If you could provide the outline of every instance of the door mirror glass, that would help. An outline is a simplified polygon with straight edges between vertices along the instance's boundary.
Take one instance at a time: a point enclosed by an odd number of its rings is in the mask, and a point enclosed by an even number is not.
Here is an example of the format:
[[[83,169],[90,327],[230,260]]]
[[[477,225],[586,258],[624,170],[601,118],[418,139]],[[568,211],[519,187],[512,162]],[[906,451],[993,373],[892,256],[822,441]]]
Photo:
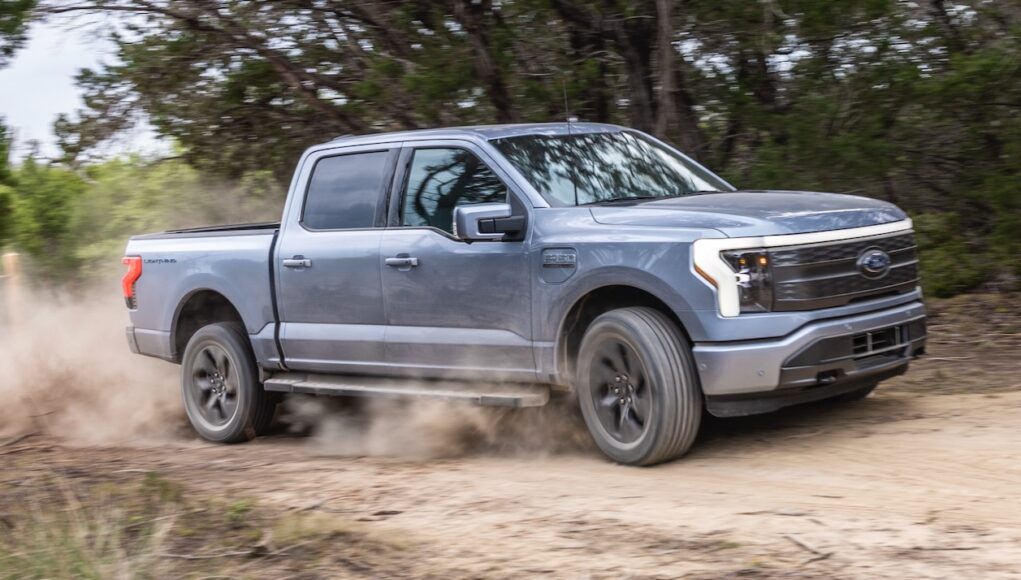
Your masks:
[[[524,217],[514,216],[511,205],[507,203],[484,203],[454,207],[454,236],[465,241],[496,240],[502,240],[506,234],[520,231],[524,226]]]

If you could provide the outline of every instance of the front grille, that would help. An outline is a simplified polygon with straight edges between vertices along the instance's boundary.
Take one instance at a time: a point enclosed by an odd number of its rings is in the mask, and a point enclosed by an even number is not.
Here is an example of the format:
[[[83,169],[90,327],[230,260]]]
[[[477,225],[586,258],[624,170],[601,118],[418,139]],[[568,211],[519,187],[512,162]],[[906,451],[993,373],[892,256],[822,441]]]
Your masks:
[[[901,344],[901,335],[904,327],[892,327],[881,330],[866,332],[852,337],[853,348],[853,353],[857,356],[868,355],[880,351],[884,351],[889,348]]]
[[[774,311],[810,310],[840,306],[862,299],[914,290],[918,283],[918,269],[917,250],[914,234],[904,233],[823,244],[786,247],[770,251],[774,288]],[[880,278],[868,278],[858,269],[858,260],[862,253],[872,249],[880,249],[891,257],[890,270]]]
[[[877,381],[904,371],[910,358],[924,352],[926,337],[926,326],[924,316],[901,324],[850,334],[821,338],[803,348],[781,364],[780,388],[811,388],[839,381]]]
[[[875,357],[892,357],[899,358],[904,356],[906,347],[913,344],[920,344],[926,337],[926,324],[924,318],[919,318],[900,325],[891,326],[855,334],[830,337],[817,340],[784,362],[783,369],[823,365],[845,361],[854,361],[859,364]]]

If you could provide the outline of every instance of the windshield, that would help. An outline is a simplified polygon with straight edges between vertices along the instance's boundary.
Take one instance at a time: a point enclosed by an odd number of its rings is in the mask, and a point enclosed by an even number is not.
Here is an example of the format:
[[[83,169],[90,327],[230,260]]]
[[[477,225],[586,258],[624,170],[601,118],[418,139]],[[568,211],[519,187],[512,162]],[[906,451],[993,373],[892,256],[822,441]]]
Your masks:
[[[617,200],[666,198],[706,192],[733,191],[728,184],[704,168],[663,146],[629,132],[566,135],[530,135],[497,139],[492,142],[548,201],[557,205],[582,205],[609,202]]]

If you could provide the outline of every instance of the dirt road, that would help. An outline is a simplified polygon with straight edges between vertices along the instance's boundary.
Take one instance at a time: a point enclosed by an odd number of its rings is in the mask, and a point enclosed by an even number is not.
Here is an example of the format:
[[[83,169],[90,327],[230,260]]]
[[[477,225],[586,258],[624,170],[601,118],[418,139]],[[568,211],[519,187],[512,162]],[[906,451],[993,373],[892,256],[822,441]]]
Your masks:
[[[347,553],[344,536],[334,540],[336,553],[316,559],[315,568],[288,571],[304,577],[404,575],[448,577],[678,577],[1021,577],[1021,351],[1016,317],[971,311],[954,303],[934,320],[931,356],[907,376],[889,383],[863,402],[844,405],[818,404],[757,418],[709,422],[697,447],[685,459],[648,470],[615,466],[572,440],[553,451],[532,445],[526,426],[513,426],[450,457],[402,457],[398,449],[386,456],[351,455],[317,437],[273,436],[240,446],[213,446],[189,438],[76,449],[58,440],[36,437],[0,449],[0,482],[7,486],[6,500],[15,499],[12,484],[28,487],[50,473],[73,479],[118,480],[153,471],[200,497],[248,498],[273,514],[316,514],[349,522],[373,537],[399,541],[404,548],[391,556]],[[247,567],[244,575],[273,577],[282,574],[280,567]],[[980,325],[989,336],[975,340],[970,325]],[[327,439],[355,437],[341,432]]]
[[[687,459],[651,470],[611,466],[592,454],[488,456],[411,460],[395,458],[322,456],[300,439],[268,438],[245,446],[223,447],[194,443],[149,447],[72,449],[60,446],[32,452],[39,466],[78,473],[154,471],[203,493],[255,500],[285,510],[317,510],[340,515],[413,540],[421,551],[423,573],[454,569],[495,576],[545,573],[570,576],[776,575],[794,573],[809,576],[1008,576],[1021,572],[1021,394],[919,396],[887,390],[857,405],[836,409],[810,407],[755,420],[717,422],[704,441]]]

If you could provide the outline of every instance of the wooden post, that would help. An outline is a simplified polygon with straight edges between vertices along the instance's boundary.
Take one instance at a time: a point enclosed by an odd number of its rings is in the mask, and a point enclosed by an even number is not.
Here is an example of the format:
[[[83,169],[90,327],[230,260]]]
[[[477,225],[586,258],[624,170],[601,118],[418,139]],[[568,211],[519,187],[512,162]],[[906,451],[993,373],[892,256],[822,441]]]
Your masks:
[[[12,328],[16,328],[19,320],[19,313],[21,294],[21,274],[19,264],[19,255],[15,253],[4,253],[0,262],[2,266],[3,281],[5,287],[3,292],[4,304],[6,311],[6,321]]]

